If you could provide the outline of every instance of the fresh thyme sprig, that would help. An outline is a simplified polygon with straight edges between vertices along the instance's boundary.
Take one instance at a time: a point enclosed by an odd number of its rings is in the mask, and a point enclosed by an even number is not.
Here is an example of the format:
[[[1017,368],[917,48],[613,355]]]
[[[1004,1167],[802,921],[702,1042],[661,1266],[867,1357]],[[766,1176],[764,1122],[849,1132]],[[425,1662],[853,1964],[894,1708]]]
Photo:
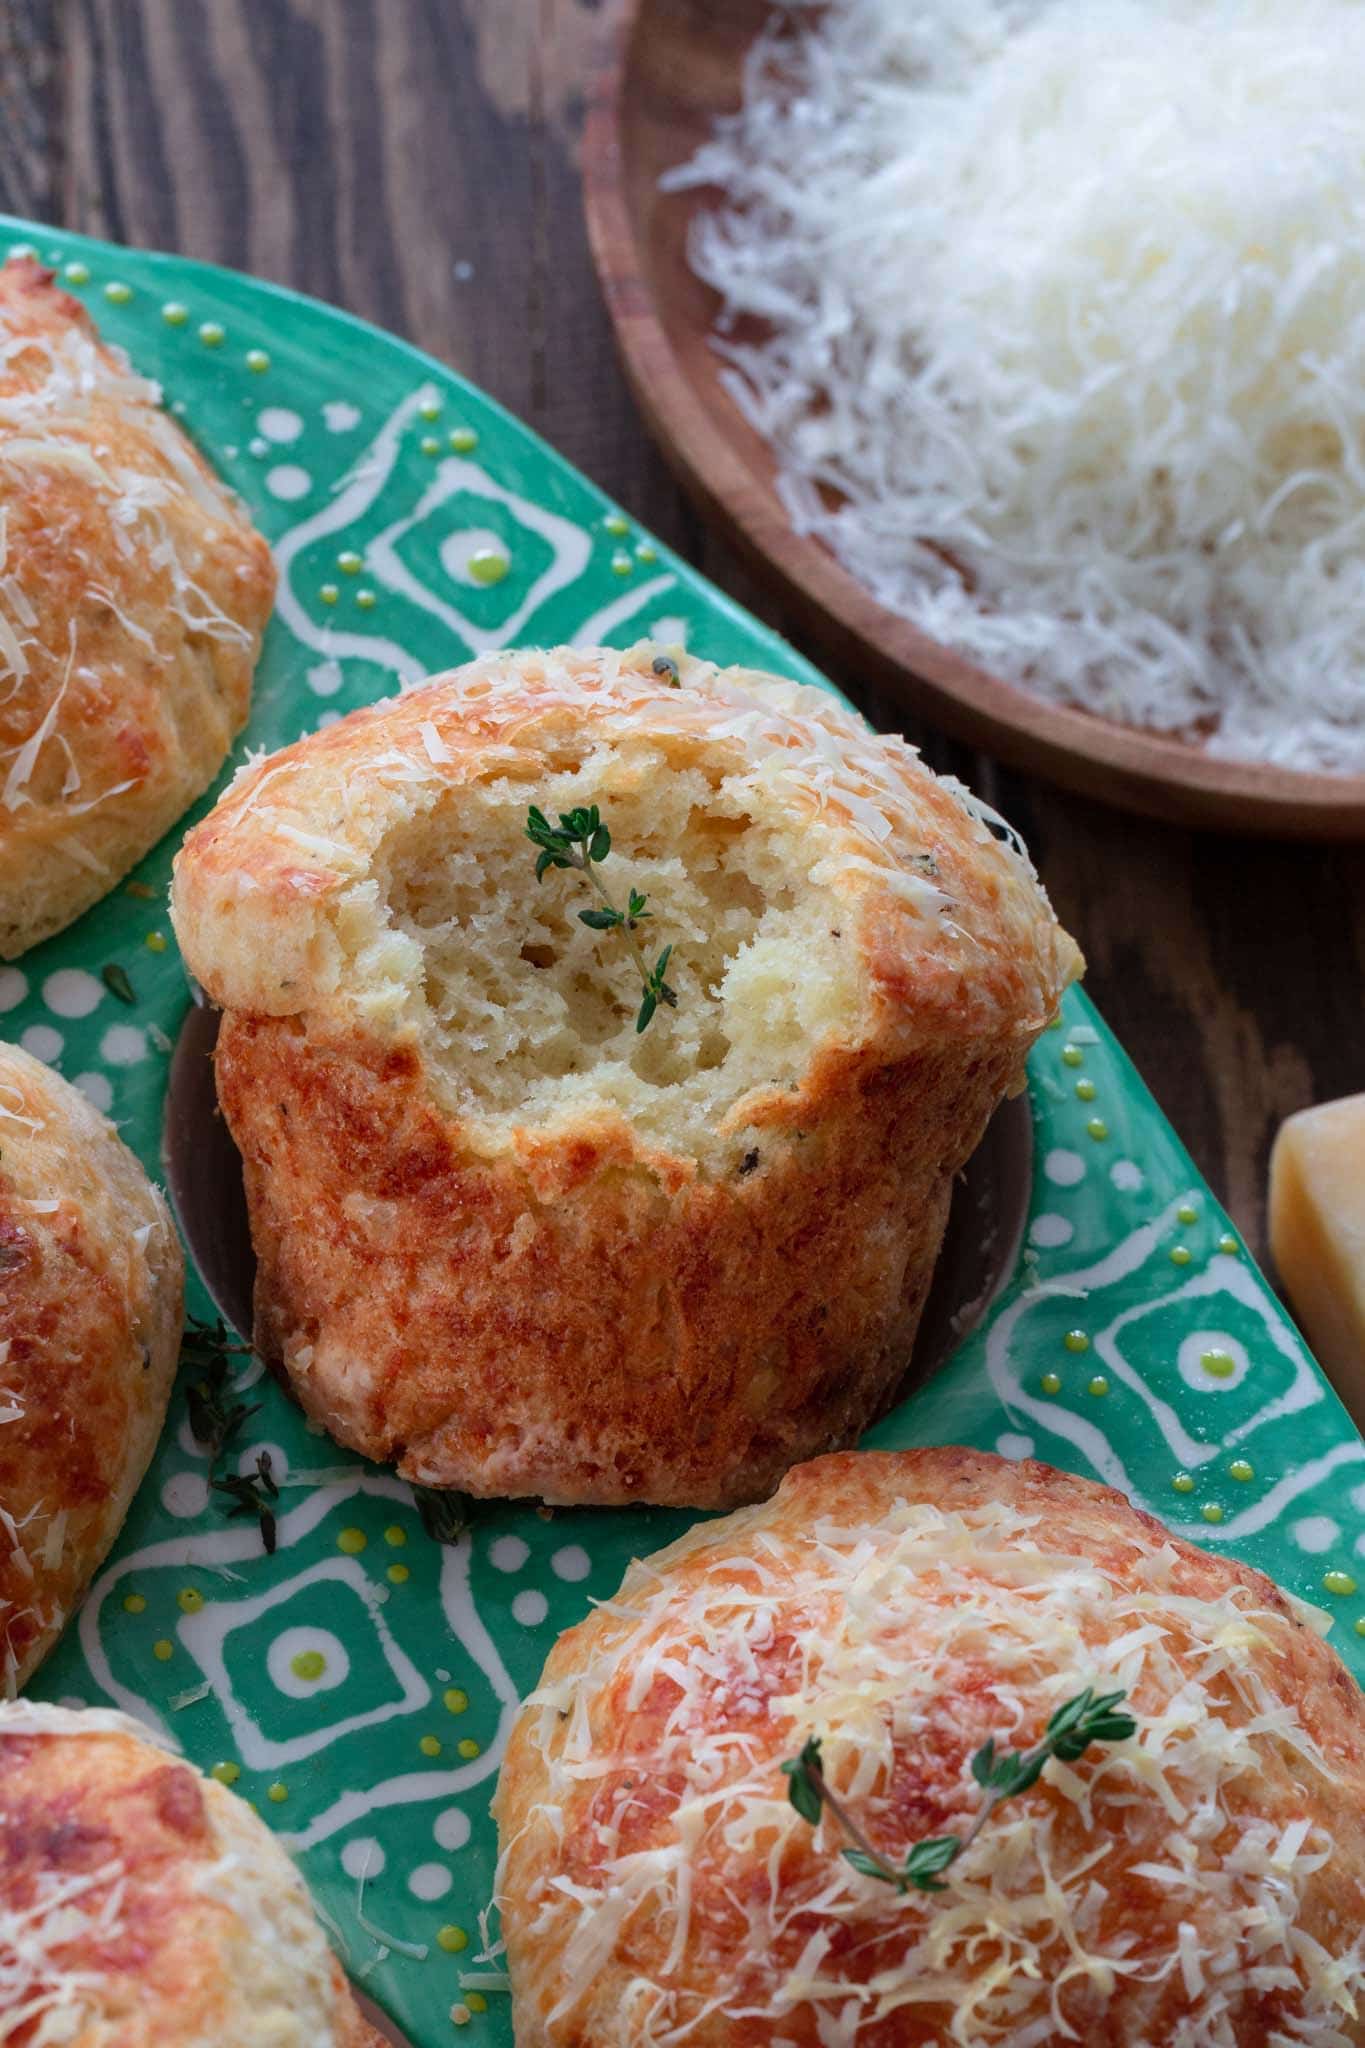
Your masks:
[[[947,1890],[940,1876],[973,1844],[997,1806],[1005,1799],[1033,1787],[1051,1757],[1072,1764],[1095,1742],[1123,1741],[1136,1732],[1137,1723],[1130,1715],[1116,1711],[1126,1694],[1121,1690],[1097,1696],[1089,1687],[1054,1712],[1039,1743],[1030,1750],[997,1752],[993,1737],[972,1756],[971,1774],[986,1795],[969,1829],[961,1836],[930,1837],[911,1845],[899,1867],[879,1853],[825,1780],[821,1764],[821,1739],[809,1738],[798,1757],[782,1763],[792,1806],[811,1826],[817,1826],[826,1808],[856,1846],[840,1851],[845,1861],[862,1874],[889,1883],[902,1895],[912,1889],[928,1892]]]
[[[595,931],[619,930],[628,947],[641,980],[642,998],[636,1021],[636,1034],[645,1031],[660,1004],[676,1008],[677,993],[664,979],[672,947],[665,947],[651,967],[635,935],[638,926],[654,914],[647,909],[647,898],[631,887],[625,912],[618,908],[605,889],[598,870],[611,851],[611,835],[595,804],[559,814],[559,826],[552,826],[538,806],[529,807],[525,835],[538,850],[535,873],[539,882],[550,868],[580,871],[598,898],[600,907],[577,913],[582,924]]]
[[[278,1496],[278,1486],[273,1477],[269,1452],[260,1452],[254,1473],[217,1478],[218,1461],[240,1434],[246,1422],[259,1411],[260,1404],[247,1404],[236,1398],[227,1360],[233,1355],[250,1355],[252,1346],[232,1342],[221,1319],[212,1324],[192,1317],[182,1348],[183,1358],[200,1368],[199,1376],[187,1385],[186,1395],[191,1431],[207,1455],[211,1488],[230,1497],[236,1503],[226,1511],[230,1517],[255,1512],[259,1518],[265,1552],[272,1555],[276,1547],[276,1518],[271,1504]]]
[[[229,1518],[255,1513],[260,1524],[265,1552],[270,1555],[275,1553],[277,1536],[276,1518],[273,1505],[279,1495],[279,1488],[273,1476],[270,1452],[262,1450],[258,1455],[254,1470],[224,1478],[214,1478],[211,1483],[215,1490],[229,1496],[235,1504],[226,1510]]]

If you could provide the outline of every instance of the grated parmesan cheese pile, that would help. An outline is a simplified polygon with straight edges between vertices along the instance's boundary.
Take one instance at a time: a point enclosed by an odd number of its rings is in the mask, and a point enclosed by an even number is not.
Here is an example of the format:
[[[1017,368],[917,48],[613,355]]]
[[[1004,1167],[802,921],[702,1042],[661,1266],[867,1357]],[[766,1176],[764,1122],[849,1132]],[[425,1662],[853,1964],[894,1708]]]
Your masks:
[[[1337,1842],[1325,1824],[1350,1797],[1278,1681],[1286,1624],[1240,1585],[1210,1599],[1183,1592],[1174,1548],[1116,1543],[1102,1562],[1051,1545],[1040,1517],[997,1502],[957,1512],[899,1498],[876,1520],[817,1512],[806,1526],[774,1536],[770,1505],[745,1511],[632,1568],[617,1598],[602,1604],[589,1655],[532,1694],[526,1711],[547,1776],[531,1818],[538,1827],[527,1907],[527,1970],[544,1971],[547,2039],[571,2039],[604,1969],[628,1958],[635,2040],[677,2044],[761,2017],[770,2039],[848,2048],[867,2037],[1020,2048],[1092,2035],[1127,2039],[1141,2017],[1180,2048],[1234,2048],[1259,2013],[1283,2026],[1264,2038],[1345,2048],[1365,2000],[1365,1935],[1354,1916],[1350,1812]],[[1126,1690],[1140,1732],[1076,1766],[1049,1762],[1040,1791],[999,1807],[941,1895],[898,1894],[845,1863],[837,1830],[812,1831],[791,1809],[776,1761],[820,1734],[825,1775],[890,1858],[945,1811],[957,1830],[978,1804],[967,1757],[984,1734],[1022,1748],[1080,1683]],[[1329,1883],[1341,1901],[1333,1949],[1321,1942]],[[944,1750],[965,1741],[960,1770],[942,1776]],[[699,1551],[706,1570],[679,1571]],[[500,1886],[518,1849],[505,1847]]]
[[[1365,771],[1365,260],[1365,7],[1354,0],[823,0],[785,0],[749,58],[742,108],[669,184],[723,186],[727,203],[698,217],[692,262],[724,298],[719,337],[733,394],[776,451],[783,499],[798,530],[818,536],[883,603],[992,671],[1045,697],[1143,727],[1203,738],[1213,754],[1342,773]]]

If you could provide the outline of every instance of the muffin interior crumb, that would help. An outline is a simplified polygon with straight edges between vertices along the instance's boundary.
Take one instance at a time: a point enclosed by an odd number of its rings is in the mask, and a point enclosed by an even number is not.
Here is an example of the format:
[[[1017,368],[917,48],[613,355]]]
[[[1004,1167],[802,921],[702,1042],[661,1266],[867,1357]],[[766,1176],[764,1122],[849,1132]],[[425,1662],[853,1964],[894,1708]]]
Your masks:
[[[407,940],[424,1050],[454,1110],[492,1126],[544,1124],[589,1105],[614,1104],[656,1142],[701,1157],[734,1143],[716,1128],[747,1094],[798,1085],[820,1043],[857,1036],[863,1019],[848,906],[810,878],[827,846],[824,828],[794,817],[749,774],[695,747],[643,740],[623,747],[564,748],[530,780],[507,774],[446,792],[428,812],[407,821],[387,842],[381,886],[388,930]],[[622,934],[588,929],[578,915],[598,902],[581,873],[552,869],[536,883],[536,850],[524,835],[528,807],[534,803],[554,822],[577,805],[597,804],[613,840],[599,875],[613,902],[624,909],[632,886],[648,898],[637,936],[648,963],[671,945],[666,976],[678,999],[637,1033],[641,978]]]

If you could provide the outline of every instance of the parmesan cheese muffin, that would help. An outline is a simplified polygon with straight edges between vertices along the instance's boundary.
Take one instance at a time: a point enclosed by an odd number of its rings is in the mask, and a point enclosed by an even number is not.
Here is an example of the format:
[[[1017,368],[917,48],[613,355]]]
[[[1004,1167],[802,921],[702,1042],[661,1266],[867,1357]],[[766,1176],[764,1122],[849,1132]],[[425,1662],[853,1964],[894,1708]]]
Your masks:
[[[643,649],[513,654],[480,661],[298,743],[242,774],[176,861],[173,914],[186,962],[224,1014],[217,1050],[218,1096],[242,1154],[256,1254],[256,1338],[310,1413],[343,1442],[431,1485],[564,1502],[656,1501],[718,1507],[766,1493],[795,1459],[857,1437],[903,1373],[943,1232],[952,1182],[1079,964],[1026,859],[958,785],[935,778],[900,739],[879,737],[823,690]],[[594,806],[611,837],[595,876],[619,910],[646,898],[633,935],[651,972],[667,947],[666,997],[649,1019],[626,933],[585,923],[604,909],[583,872],[539,865],[526,826],[533,806],[551,822]]]
[[[0,957],[13,957],[71,922],[146,853],[215,776],[249,709],[252,673],[273,600],[275,573],[268,546],[174,421],[160,409],[158,387],[132,372],[121,352],[101,344],[84,309],[29,258],[0,267]]]
[[[1112,1491],[1047,1468],[956,1448],[824,1457],[790,1473],[772,1502],[703,1526],[629,1572],[619,1594],[559,1640],[511,1738],[494,1805],[503,1844],[497,1883],[519,2048],[844,2048],[1272,2048],[1341,2048],[1365,2042],[1365,1706],[1351,1676],[1294,1604],[1257,1571],[1193,1549]],[[1130,1734],[1044,1766],[1040,1780],[993,1805],[970,1844],[940,1871],[941,1891],[901,1890],[845,1860],[854,1838],[823,1802],[812,1824],[793,1807],[783,1766],[817,1738],[825,1784],[878,1855],[897,1868],[915,1842],[970,1833],[986,1796],[972,1763],[992,1741],[995,1761],[1038,1745],[1051,1716],[1085,1690],[1122,1694]]]
[[[0,1042],[0,1692],[13,1694],[50,1648],[113,1542],[152,1454],[168,1404],[182,1330],[183,1257],[165,1202],[107,1120],[73,1087],[18,1048]]]
[[[119,1713],[22,1702],[0,1706],[0,2039],[14,2048],[60,2043],[69,2048],[382,2048],[379,2035],[362,2019],[317,1923],[301,1877],[265,1826],[242,1800],[150,1741],[146,1729]]]

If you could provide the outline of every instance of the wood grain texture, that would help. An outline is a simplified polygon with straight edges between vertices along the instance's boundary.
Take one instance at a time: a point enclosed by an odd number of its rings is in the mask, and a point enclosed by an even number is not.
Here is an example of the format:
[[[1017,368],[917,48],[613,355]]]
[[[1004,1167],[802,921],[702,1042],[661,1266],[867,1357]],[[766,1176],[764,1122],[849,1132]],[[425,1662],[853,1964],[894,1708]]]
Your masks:
[[[0,201],[79,228],[233,264],[329,298],[408,337],[477,379],[732,594],[794,638],[793,621],[698,520],[669,476],[627,393],[590,263],[576,163],[586,78],[602,17],[586,0],[66,0],[62,6],[8,0],[0,15],[24,62],[6,65]],[[1058,906],[1090,956],[1089,986],[1207,1176],[1259,1249],[1268,1142],[1280,1117],[1311,1100],[1365,1088],[1365,851],[1216,838],[1144,822],[1013,774],[923,731],[853,669],[832,672],[877,722],[907,730],[935,765],[962,772],[1025,830]]]

